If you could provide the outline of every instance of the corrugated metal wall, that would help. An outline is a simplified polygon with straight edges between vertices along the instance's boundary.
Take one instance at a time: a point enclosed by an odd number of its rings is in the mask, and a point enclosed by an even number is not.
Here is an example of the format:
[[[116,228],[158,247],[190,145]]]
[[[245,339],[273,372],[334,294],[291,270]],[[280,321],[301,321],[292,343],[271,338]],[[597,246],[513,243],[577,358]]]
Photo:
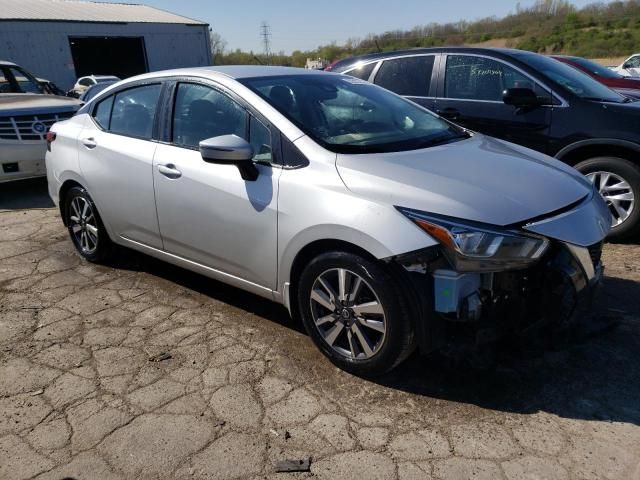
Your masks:
[[[49,79],[65,90],[71,88],[76,80],[76,76],[68,36],[115,36],[144,37],[149,71],[186,67],[211,65],[211,58],[207,25],[156,24],[146,23],[108,24],[68,22],[1,21],[0,26],[0,60],[7,60],[19,64],[38,77]]]

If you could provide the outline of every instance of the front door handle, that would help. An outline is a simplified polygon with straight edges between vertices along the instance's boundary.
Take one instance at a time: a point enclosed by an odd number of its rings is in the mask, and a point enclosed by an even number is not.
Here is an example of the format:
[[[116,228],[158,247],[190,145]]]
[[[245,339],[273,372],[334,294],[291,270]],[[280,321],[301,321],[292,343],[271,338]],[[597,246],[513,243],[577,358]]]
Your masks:
[[[446,109],[437,110],[436,113],[441,116],[448,119],[453,120],[457,119],[460,117],[460,113],[457,109],[453,108],[444,108]]]
[[[174,164],[167,164],[165,165],[158,165],[158,171],[163,175],[169,178],[174,179],[181,177],[182,173],[182,172],[178,170]]]
[[[95,148],[97,145],[97,143],[93,137],[88,137],[90,138],[85,138],[81,140],[82,143],[86,148],[91,149]]]

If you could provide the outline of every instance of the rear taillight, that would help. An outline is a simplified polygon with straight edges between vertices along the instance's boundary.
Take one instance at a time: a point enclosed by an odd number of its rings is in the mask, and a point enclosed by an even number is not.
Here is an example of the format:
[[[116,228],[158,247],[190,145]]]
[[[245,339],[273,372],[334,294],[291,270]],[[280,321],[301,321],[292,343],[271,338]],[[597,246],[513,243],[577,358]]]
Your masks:
[[[47,148],[48,151],[51,151],[51,143],[55,140],[57,136],[55,132],[49,131],[46,136]]]

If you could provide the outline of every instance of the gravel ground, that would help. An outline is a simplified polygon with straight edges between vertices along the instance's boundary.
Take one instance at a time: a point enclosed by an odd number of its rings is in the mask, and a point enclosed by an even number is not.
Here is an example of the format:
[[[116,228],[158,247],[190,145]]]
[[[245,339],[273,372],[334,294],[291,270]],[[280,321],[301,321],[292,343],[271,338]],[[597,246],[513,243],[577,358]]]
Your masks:
[[[0,212],[0,479],[184,479],[217,478],[424,479],[640,479],[640,245],[606,245],[604,256],[608,275],[596,304],[603,313],[620,321],[616,328],[539,358],[517,361],[483,373],[445,367],[430,358],[413,357],[397,371],[373,383],[338,371],[318,352],[296,322],[281,307],[203,277],[125,250],[113,265],[99,267],[79,259],[55,210],[47,207],[41,184],[34,184],[41,197],[3,204],[7,209]],[[275,473],[274,465],[280,460],[312,458],[310,473]]]

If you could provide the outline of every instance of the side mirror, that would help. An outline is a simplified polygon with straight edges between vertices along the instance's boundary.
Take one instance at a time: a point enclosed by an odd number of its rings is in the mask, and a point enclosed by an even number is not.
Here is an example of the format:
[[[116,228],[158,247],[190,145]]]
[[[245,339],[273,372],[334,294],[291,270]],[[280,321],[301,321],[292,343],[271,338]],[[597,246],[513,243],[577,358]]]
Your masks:
[[[199,142],[199,150],[204,161],[210,163],[233,165],[237,166],[243,179],[249,181],[254,181],[257,179],[259,172],[252,160],[254,156],[254,149],[247,141],[235,135],[224,135],[206,139]]]
[[[522,109],[533,108],[540,105],[540,101],[534,91],[528,88],[512,88],[504,90],[503,94],[503,102],[508,105],[511,105],[517,108]]]

